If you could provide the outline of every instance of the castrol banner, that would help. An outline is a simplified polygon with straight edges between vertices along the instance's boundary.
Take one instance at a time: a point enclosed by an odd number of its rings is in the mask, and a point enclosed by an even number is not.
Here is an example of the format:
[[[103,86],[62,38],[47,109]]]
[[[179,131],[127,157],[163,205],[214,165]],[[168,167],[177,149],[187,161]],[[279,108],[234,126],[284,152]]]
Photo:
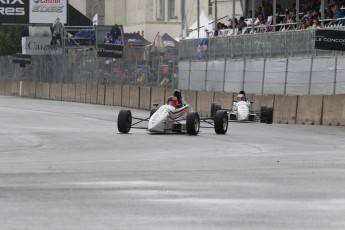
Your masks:
[[[67,11],[68,5],[67,0],[0,0],[0,24],[51,24],[58,18],[60,18],[60,21],[65,24],[67,23]]]

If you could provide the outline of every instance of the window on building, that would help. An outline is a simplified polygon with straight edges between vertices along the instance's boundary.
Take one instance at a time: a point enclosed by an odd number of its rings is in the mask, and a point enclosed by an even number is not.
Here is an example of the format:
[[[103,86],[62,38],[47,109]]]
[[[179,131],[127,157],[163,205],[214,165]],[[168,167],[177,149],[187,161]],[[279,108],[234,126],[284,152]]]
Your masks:
[[[164,0],[156,0],[156,17],[158,21],[160,21],[164,20]]]
[[[169,14],[169,18],[175,18],[177,17],[176,13],[175,0],[169,0],[169,8],[168,6]]]

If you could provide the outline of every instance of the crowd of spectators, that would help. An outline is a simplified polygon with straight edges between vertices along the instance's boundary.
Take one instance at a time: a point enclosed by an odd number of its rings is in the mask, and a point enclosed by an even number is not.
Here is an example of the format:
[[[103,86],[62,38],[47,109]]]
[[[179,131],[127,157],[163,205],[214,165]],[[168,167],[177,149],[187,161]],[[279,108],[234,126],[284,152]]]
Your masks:
[[[235,17],[235,20],[229,19],[229,24],[225,25],[224,23],[218,22],[216,30],[214,32],[214,36],[218,36],[220,30],[236,29],[237,34],[249,33],[253,26],[252,22],[252,18],[254,18],[254,24],[255,28],[262,28],[266,32],[275,30],[278,31],[288,29],[310,29],[321,28],[321,0],[301,0],[300,2],[298,19],[297,21],[296,7],[296,3],[292,3],[288,8],[283,9],[280,4],[276,4],[276,26],[273,28],[273,0],[260,0],[260,6],[255,9],[253,16],[251,10],[246,17],[241,17],[238,21]],[[345,0],[324,0],[324,25],[330,25],[345,26]]]

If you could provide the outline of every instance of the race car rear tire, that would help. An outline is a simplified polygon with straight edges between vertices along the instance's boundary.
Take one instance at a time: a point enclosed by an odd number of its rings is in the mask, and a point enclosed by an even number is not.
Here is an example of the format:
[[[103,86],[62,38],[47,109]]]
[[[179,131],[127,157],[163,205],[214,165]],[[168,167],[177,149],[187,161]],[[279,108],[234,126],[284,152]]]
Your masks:
[[[227,111],[223,110],[218,110],[215,115],[214,121],[214,125],[216,134],[226,134],[228,127],[228,115]]]
[[[266,123],[267,119],[267,106],[261,106],[260,111],[260,122],[262,123]]]
[[[187,134],[192,135],[197,135],[199,131],[200,125],[200,120],[199,116],[197,112],[191,112],[187,114],[186,124]]]
[[[157,108],[153,108],[152,110],[151,108],[150,115],[150,119],[151,117],[158,109]]]
[[[210,117],[214,117],[215,111],[215,106],[218,104],[216,102],[212,102],[211,105]]]
[[[132,115],[130,110],[121,110],[118,115],[117,124],[119,133],[128,133],[130,131],[132,124]]]
[[[215,118],[215,115],[218,110],[221,110],[221,105],[215,102],[211,104],[211,117],[214,118]]]
[[[273,108],[271,107],[267,107],[266,110],[266,124],[272,124],[273,122]]]

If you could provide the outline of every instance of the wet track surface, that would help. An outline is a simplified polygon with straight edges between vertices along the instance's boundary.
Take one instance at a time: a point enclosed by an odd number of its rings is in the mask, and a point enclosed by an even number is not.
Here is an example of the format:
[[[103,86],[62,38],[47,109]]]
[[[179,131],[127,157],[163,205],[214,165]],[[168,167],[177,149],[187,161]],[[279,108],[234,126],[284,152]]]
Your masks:
[[[118,134],[116,120],[120,107],[106,106],[0,96],[0,229],[91,229],[197,229],[345,229],[345,127],[285,125],[281,124],[239,123],[230,123],[227,135],[216,135],[213,129],[202,129],[198,136],[178,135],[150,135],[144,130],[131,130],[129,134]],[[133,115],[145,117],[149,115],[149,111],[132,110]]]

